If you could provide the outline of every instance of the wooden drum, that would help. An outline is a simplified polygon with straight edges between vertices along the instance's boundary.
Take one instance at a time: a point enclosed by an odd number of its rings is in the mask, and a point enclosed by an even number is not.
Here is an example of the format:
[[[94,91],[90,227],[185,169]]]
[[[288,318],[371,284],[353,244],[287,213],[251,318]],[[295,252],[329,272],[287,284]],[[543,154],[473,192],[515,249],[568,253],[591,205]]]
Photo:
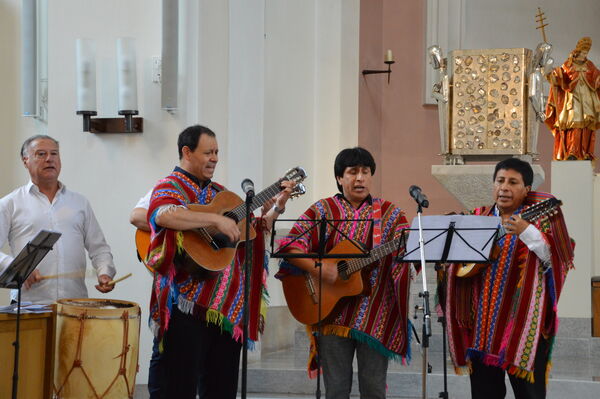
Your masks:
[[[111,299],[86,299],[63,299],[57,301],[56,340],[53,390],[56,398],[88,399],[115,398],[133,398],[138,363],[140,324],[140,308],[136,303]]]

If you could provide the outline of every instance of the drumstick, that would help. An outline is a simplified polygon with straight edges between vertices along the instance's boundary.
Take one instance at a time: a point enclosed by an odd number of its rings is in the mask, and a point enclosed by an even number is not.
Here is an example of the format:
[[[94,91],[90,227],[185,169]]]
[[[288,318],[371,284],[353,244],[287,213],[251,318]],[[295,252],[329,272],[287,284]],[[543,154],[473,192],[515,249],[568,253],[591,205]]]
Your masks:
[[[115,280],[112,280],[107,283],[109,285],[113,285],[126,279],[133,275],[130,273],[122,277]]]
[[[69,273],[65,273],[50,275],[40,276],[40,280],[52,279],[65,278],[75,278],[82,277],[86,274],[83,272],[71,272]]]

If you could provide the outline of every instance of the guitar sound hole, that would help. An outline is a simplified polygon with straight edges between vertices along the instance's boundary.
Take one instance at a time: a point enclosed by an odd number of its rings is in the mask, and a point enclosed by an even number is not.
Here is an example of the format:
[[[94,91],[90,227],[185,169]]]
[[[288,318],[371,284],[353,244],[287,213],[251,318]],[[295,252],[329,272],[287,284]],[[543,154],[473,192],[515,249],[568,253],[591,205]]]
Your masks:
[[[218,233],[212,236],[213,242],[212,244],[213,248],[217,249],[230,248],[234,248],[236,247],[235,243],[230,240],[229,239],[225,234],[222,233]]]
[[[346,261],[341,261],[337,263],[338,274],[339,278],[343,280],[348,280],[350,275],[348,270],[348,266],[349,266]]]

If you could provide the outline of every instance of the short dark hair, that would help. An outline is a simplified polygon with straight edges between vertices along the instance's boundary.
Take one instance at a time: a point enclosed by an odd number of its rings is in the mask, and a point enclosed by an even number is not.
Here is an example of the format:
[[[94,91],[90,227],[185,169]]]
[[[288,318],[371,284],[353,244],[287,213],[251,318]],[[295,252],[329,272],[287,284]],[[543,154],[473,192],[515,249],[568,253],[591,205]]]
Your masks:
[[[345,171],[347,167],[351,167],[360,166],[369,167],[372,175],[374,175],[376,168],[375,160],[369,151],[360,147],[355,147],[353,148],[348,148],[341,151],[336,157],[334,164],[334,174],[336,178],[336,184],[340,192],[343,193],[342,186],[337,181],[337,177],[343,177]]]
[[[30,137],[23,142],[20,152],[21,158],[24,158],[29,149],[29,147],[33,141],[41,139],[47,139],[52,141],[58,146],[59,146],[59,142],[51,136],[38,134]]]
[[[183,156],[182,148],[186,146],[192,151],[195,151],[198,145],[199,140],[202,134],[205,134],[211,137],[216,137],[216,134],[212,130],[207,127],[200,125],[193,125],[183,130],[179,135],[178,140],[178,147],[179,159],[181,160]]]
[[[519,173],[520,173],[523,179],[525,186],[531,186],[533,182],[533,171],[531,165],[527,162],[517,158],[512,157],[501,161],[496,165],[493,177],[493,181],[495,181],[496,177],[499,170],[514,170]]]

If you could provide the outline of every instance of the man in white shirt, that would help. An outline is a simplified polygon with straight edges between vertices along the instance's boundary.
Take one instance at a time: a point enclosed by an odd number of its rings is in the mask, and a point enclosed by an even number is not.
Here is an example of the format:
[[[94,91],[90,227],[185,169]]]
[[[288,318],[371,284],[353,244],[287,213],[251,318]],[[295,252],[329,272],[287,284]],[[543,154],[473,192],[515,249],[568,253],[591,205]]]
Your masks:
[[[11,255],[0,252],[0,273],[4,271],[19,251],[42,229],[54,231],[61,233],[61,237],[24,283],[22,293],[22,300],[37,303],[51,303],[60,298],[79,298],[88,296],[84,279],[86,267],[85,250],[87,250],[92,264],[98,275],[97,290],[103,293],[111,291],[115,287],[108,284],[116,273],[111,252],[93,212],[88,200],[80,194],[68,190],[58,179],[61,169],[61,164],[58,141],[49,136],[37,135],[26,140],[21,149],[22,160],[30,175],[30,182],[0,199],[0,249],[8,240]],[[16,299],[16,291],[12,291],[12,298]]]

